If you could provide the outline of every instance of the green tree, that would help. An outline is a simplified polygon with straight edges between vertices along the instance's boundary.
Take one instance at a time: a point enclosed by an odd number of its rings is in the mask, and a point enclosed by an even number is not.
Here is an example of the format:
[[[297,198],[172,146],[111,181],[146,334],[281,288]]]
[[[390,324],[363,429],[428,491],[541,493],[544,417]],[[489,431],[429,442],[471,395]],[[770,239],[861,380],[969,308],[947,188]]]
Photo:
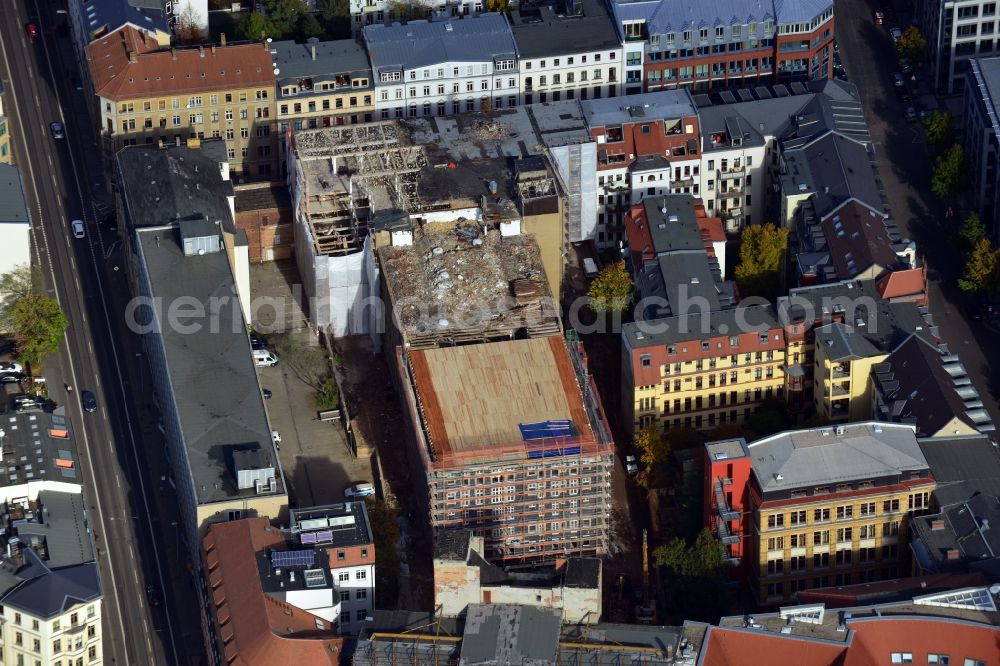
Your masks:
[[[268,18],[281,36],[288,36],[293,34],[302,15],[309,11],[303,0],[264,0]]]
[[[7,273],[0,274],[0,294],[4,297],[5,301],[11,303],[33,292],[42,292],[42,277],[40,271],[26,264],[17,266]]]
[[[903,33],[896,45],[898,54],[906,58],[914,65],[920,62],[924,58],[926,47],[926,41],[919,31],[916,26],[910,25]]]
[[[326,410],[337,409],[340,405],[340,394],[336,382],[333,377],[327,377],[316,391],[314,395],[315,406],[319,410]]]
[[[958,282],[960,288],[965,291],[974,292],[996,292],[1000,283],[998,276],[998,269],[1000,269],[1000,250],[993,248],[988,238],[983,237],[979,240],[968,256],[965,264],[963,277]]]
[[[640,484],[648,488],[661,488],[667,484],[668,476],[667,472],[670,452],[670,443],[663,435],[661,430],[655,426],[648,426],[635,434],[635,447],[639,451],[643,469],[639,477]]]
[[[47,355],[57,350],[69,323],[67,318],[56,300],[36,292],[32,292],[17,299],[7,307],[11,325],[11,333],[14,339],[20,360],[25,363],[36,364]]]
[[[310,37],[322,38],[325,34],[325,29],[312,13],[306,12],[300,18],[298,22],[298,35],[304,38],[312,38]]]
[[[186,4],[179,15],[177,15],[176,22],[174,28],[174,33],[180,43],[185,44],[196,44],[204,41],[204,33],[199,24],[198,17],[193,5]]]
[[[305,344],[291,336],[286,336],[277,346],[278,353],[283,363],[304,383],[315,391],[319,391],[323,388],[324,382],[330,375],[330,368],[323,348]]]
[[[964,154],[960,145],[954,143],[938,160],[933,173],[931,189],[935,195],[943,199],[952,197],[963,191],[966,185],[966,164]]]
[[[735,279],[743,296],[759,296],[770,299],[774,298],[781,292],[782,270],[788,246],[788,230],[776,227],[772,222],[759,225],[752,225],[744,227],[741,237],[739,261],[735,269]]]
[[[923,120],[923,126],[926,136],[931,147],[935,154],[939,154],[954,142],[955,136],[952,115],[946,111],[934,111],[928,117]]]
[[[236,29],[237,34],[244,39],[255,41],[261,41],[263,38],[270,37],[274,39],[280,39],[282,34],[275,26],[270,19],[257,12],[253,11],[241,17],[237,24]]]
[[[966,251],[972,251],[981,240],[987,237],[986,230],[978,214],[972,211],[965,219],[962,224],[959,234],[961,244]]]
[[[588,292],[590,309],[596,313],[619,312],[624,311],[631,301],[634,286],[632,279],[627,270],[624,261],[620,260],[604,267],[593,281]]]
[[[487,11],[491,12],[504,13],[509,9],[510,0],[487,0]]]
[[[730,566],[726,558],[723,544],[715,538],[709,529],[705,527],[691,544],[677,536],[653,552],[656,564],[664,569],[662,578],[665,588],[665,599],[671,615],[707,622],[715,622],[722,615],[728,612],[729,600],[728,582],[730,575]]]

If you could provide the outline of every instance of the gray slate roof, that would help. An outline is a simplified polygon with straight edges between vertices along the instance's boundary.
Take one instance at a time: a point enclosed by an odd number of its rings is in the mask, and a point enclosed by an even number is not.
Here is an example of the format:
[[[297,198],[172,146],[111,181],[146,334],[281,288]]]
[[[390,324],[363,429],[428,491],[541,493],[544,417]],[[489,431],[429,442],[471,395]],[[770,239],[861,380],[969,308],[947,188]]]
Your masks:
[[[781,179],[786,185],[786,193],[809,191],[814,193],[813,199],[816,215],[823,220],[851,200],[856,200],[882,215],[883,205],[870,155],[863,144],[834,132],[831,132],[799,149],[787,151],[783,154],[788,174]]]
[[[3,444],[4,459],[0,464],[0,488],[28,483],[57,482],[78,485],[82,484],[73,431],[65,415],[65,407],[60,407],[51,412],[34,411],[3,414],[0,418],[0,425],[5,431]],[[67,433],[65,437],[53,437],[53,430]]]
[[[786,432],[749,443],[752,470],[763,493],[822,486],[839,483],[898,475],[902,472],[925,470],[928,466],[912,428],[903,424],[851,423],[841,427],[828,427]]]
[[[285,493],[284,482],[270,433],[240,304],[233,296],[237,291],[225,251],[185,257],[179,243],[179,230],[177,225],[167,228],[148,228],[135,230],[145,259],[152,294],[167,303],[193,298],[209,313],[218,308],[218,327],[214,332],[205,321],[196,333],[185,333],[162,322],[166,363],[198,502],[202,504],[255,493],[252,489],[239,492],[227,464],[227,453],[234,449],[262,449],[272,462],[278,482],[277,493]],[[212,299],[227,297],[213,304]]]
[[[664,34],[668,32],[682,32],[687,26],[695,29],[705,26],[730,25],[734,23],[744,24],[749,21],[762,22],[769,19],[775,19],[775,10],[772,0],[708,0],[613,0],[612,7],[619,21],[646,20],[650,34]],[[710,30],[710,37],[714,40],[714,30]]]
[[[279,87],[293,83],[300,77],[312,77],[314,84],[326,81],[332,82],[335,74],[372,72],[370,62],[362,44],[355,39],[344,39],[297,43],[289,39],[270,44],[275,65],[281,71],[277,80]],[[312,55],[315,49],[315,60]]]
[[[557,609],[505,604],[470,604],[468,608],[459,662],[459,666],[471,666],[477,664],[503,666],[516,664],[520,666],[542,666],[557,663],[558,644],[561,622],[561,611]]]
[[[852,326],[839,323],[832,323],[816,329],[815,337],[816,344],[821,346],[825,355],[832,361],[842,361],[866,358],[881,355],[883,352],[872,344],[869,340]]]
[[[571,16],[559,15],[565,10],[558,6],[543,6],[534,11],[524,9],[511,11],[511,24],[519,58],[534,58],[550,56],[561,56],[577,53],[619,48],[621,44],[618,33],[612,18],[601,0],[583,0],[580,4],[583,9],[582,15]]]
[[[5,164],[0,164],[0,224],[30,224],[30,219],[28,213],[23,185],[23,180],[17,167]]]
[[[977,492],[1000,498],[1000,452],[985,435],[958,437],[934,437],[920,440],[920,447],[938,484],[935,494],[940,506],[945,506],[966,500]]]
[[[413,21],[403,24],[364,26],[364,36],[375,72],[407,70],[449,62],[485,62],[500,58],[511,59],[515,57],[516,47],[509,24],[503,15],[495,13],[485,13],[481,15],[443,21]]]
[[[649,321],[633,322],[622,325],[622,337],[632,349],[701,340],[710,337],[730,335],[745,331],[747,326],[752,330],[767,330],[781,328],[774,307],[770,305],[753,305],[712,312],[703,316],[699,312]]]
[[[101,31],[94,40],[129,23],[140,29],[169,32],[166,15],[161,3],[138,0],[69,0],[80,5],[79,11],[86,19],[87,37],[96,32]]]
[[[82,494],[52,491],[40,491],[38,501],[42,507],[42,523],[26,521],[17,525],[17,534],[24,541],[31,541],[30,536],[45,540],[48,555],[47,566],[52,569],[56,569],[94,561],[94,549],[88,529],[85,508],[85,501]]]
[[[44,569],[40,574],[26,581],[0,599],[3,605],[22,610],[32,615],[42,618],[49,618],[62,614],[74,606],[99,599],[102,595],[98,570],[96,561],[55,570],[49,570],[33,551],[25,550],[26,558],[34,560],[32,566]]]

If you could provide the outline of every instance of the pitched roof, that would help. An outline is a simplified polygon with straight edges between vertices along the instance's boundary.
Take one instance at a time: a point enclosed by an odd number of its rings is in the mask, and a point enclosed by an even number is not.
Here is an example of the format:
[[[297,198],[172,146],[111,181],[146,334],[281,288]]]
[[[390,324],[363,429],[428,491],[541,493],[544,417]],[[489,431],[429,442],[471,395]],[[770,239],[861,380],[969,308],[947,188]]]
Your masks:
[[[30,220],[28,213],[22,179],[18,168],[12,165],[0,164],[0,223],[7,224],[28,224]]]
[[[62,614],[77,605],[97,600],[101,597],[100,579],[96,562],[89,562],[65,568],[50,570],[45,566],[45,573],[27,580],[2,598],[2,605],[20,609],[39,618],[49,618]],[[34,551],[26,549],[26,558],[38,558]]]
[[[179,49],[159,50],[137,30],[128,27],[87,45],[85,50],[97,96],[113,100],[122,100],[258,87],[273,89],[275,81],[271,54],[263,44],[246,44]]]
[[[834,214],[852,200],[858,202],[882,216],[882,200],[868,148],[860,141],[831,131],[801,147],[786,151],[784,158],[787,166],[787,175],[783,177],[787,192],[802,191],[802,187],[813,193],[813,203],[817,216],[822,219]]]
[[[224,631],[216,637],[228,663],[237,666],[256,664],[339,664],[343,641],[329,622],[289,604],[281,602],[263,592],[255,554],[269,548],[284,550],[286,541],[279,530],[271,528],[264,517],[211,524],[202,542],[203,556],[213,595],[213,602],[210,606],[216,623],[225,625]]]
[[[926,276],[924,267],[918,268],[894,270],[884,275],[876,281],[876,288],[883,298],[888,300],[905,297],[925,294],[926,288]]]
[[[643,20],[647,22],[649,34],[654,35],[683,31],[686,27],[695,29],[705,26],[711,26],[737,24],[742,25],[748,21],[759,22],[775,19],[776,14],[774,4],[769,0],[763,3],[757,0],[613,0],[612,8],[619,21]],[[709,39],[715,41],[715,30],[709,30]],[[728,41],[730,37],[728,32],[723,39]],[[681,35],[677,35],[678,42]]]
[[[884,361],[873,368],[874,387],[879,393],[885,412],[881,418],[915,425],[918,436],[927,437],[954,434],[940,431],[956,418],[970,428],[976,429],[977,423],[968,415],[972,409],[957,391],[956,380],[958,376],[966,376],[966,372],[957,361],[945,363],[946,356],[939,347],[916,335],[912,335],[889,355]]]
[[[516,48],[510,27],[505,17],[497,13],[485,13],[478,15],[443,21],[414,21],[404,24],[364,26],[364,36],[373,67],[377,72],[407,70],[448,62],[475,63],[491,61],[497,58],[514,59]]]
[[[532,7],[525,5],[511,12],[511,24],[519,58],[531,58],[568,55],[574,53],[621,48],[618,33],[605,5],[601,0],[583,0],[578,3],[580,14],[567,14],[562,7]]]
[[[81,8],[76,11],[85,17],[86,24],[85,29],[88,41],[100,38],[108,33],[112,33],[124,27],[130,29],[136,28],[169,33],[169,28],[167,15],[161,2],[144,2],[140,0],[68,0]]]
[[[795,664],[799,666],[831,666],[843,658],[846,648],[843,644],[819,642],[809,638],[787,635],[766,633],[756,629],[714,627],[710,627],[700,653],[699,666],[771,666],[775,664]]]
[[[831,323],[815,329],[816,343],[821,348],[825,356],[832,361],[839,361],[868,358],[885,354],[864,336],[860,331],[856,330],[853,326],[841,323]]]
[[[851,200],[833,215],[823,220],[822,227],[827,241],[833,264],[836,269],[838,279],[851,279],[874,266],[885,270],[897,263],[898,259],[884,221],[884,216],[876,213],[867,206],[857,201]]]
[[[934,493],[940,506],[944,506],[964,500],[978,492],[995,497],[1000,497],[1000,451],[985,435],[960,437],[937,437],[920,440],[920,446],[938,485]]]

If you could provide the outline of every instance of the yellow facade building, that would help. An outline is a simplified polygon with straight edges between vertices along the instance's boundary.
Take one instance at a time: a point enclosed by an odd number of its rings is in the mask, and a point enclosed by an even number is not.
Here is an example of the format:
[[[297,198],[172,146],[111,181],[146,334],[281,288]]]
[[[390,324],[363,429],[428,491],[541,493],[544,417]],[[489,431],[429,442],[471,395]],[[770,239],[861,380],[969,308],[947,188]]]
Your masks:
[[[744,578],[761,606],[785,604],[800,590],[897,578],[908,573],[908,518],[928,511],[935,482],[911,426],[863,422],[787,432],[742,445],[742,455],[734,455],[730,445],[723,460],[713,456],[720,443],[706,444],[712,480],[725,464],[733,480],[725,490],[734,496],[733,504],[743,506],[740,530],[731,530],[729,538],[742,542]],[[750,467],[750,474],[741,474],[741,468]]]
[[[107,157],[128,144],[182,144],[191,139],[220,138],[226,142],[227,157],[234,177],[269,179],[277,174],[278,138],[275,128],[275,82],[272,56],[266,44],[226,45],[164,50],[132,28],[125,28],[86,46],[87,59],[100,109],[102,146]]]
[[[877,347],[853,327],[842,323],[831,323],[815,330],[815,345],[813,379],[815,414],[826,422],[842,422],[863,420],[872,416],[872,384],[870,380],[873,367],[886,359],[889,354]]]

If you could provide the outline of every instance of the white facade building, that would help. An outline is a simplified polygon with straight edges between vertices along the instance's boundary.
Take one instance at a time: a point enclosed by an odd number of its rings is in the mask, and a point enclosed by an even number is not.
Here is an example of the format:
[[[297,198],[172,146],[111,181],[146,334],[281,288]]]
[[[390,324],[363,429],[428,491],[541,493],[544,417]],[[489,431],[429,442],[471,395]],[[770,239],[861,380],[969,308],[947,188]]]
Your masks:
[[[31,265],[30,244],[30,219],[26,205],[22,179],[18,168],[7,164],[0,164],[0,273],[6,273],[19,266]]]
[[[1000,53],[1000,36],[998,26],[997,0],[917,0],[914,4],[914,21],[927,43],[926,63],[930,66],[935,87],[944,94],[960,92],[965,84],[965,74],[969,66],[969,59]]]
[[[425,116],[440,116],[513,107],[518,104],[520,85],[515,46],[509,25],[503,15],[492,13],[438,22],[417,21],[389,26],[375,25],[365,27],[364,36],[372,63],[375,82],[375,102],[377,118],[384,119]]]
[[[521,78],[521,99],[524,104],[555,102],[563,100],[614,97],[622,94],[623,65],[622,44],[613,21],[604,5],[598,0],[554,0],[553,5],[524,7],[511,13],[512,30],[517,48]]]

